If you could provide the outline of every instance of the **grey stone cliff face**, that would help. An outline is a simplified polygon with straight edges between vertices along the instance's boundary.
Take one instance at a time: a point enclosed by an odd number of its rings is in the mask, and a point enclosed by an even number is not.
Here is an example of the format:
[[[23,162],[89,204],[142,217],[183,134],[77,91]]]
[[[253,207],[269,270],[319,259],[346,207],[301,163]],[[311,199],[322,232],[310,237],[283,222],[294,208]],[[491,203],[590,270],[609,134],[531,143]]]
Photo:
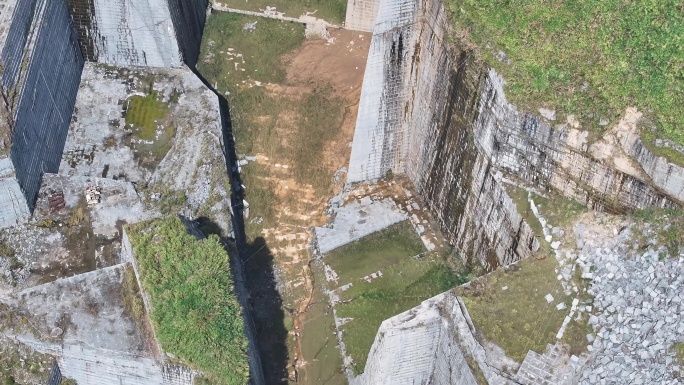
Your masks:
[[[477,385],[478,383],[470,370],[459,345],[458,334],[459,323],[453,322],[454,318],[465,322],[456,298],[449,293],[445,293],[425,301],[420,305],[383,322],[372,347],[364,373],[352,381],[352,385],[417,384],[448,385]],[[445,321],[450,318],[452,322]]]
[[[493,161],[478,146],[474,138],[472,123],[478,113],[477,105],[482,75],[466,53],[450,51],[447,40],[448,20],[440,2],[418,2],[406,0],[381,1],[364,81],[349,170],[348,182],[355,182],[383,177],[388,170],[407,175],[439,222],[450,243],[467,256],[477,256],[477,260],[468,260],[469,264],[478,263],[489,269],[512,263],[533,253],[539,246],[530,228],[522,219],[493,172]]]
[[[11,110],[13,123],[12,146],[10,155],[16,171],[16,177],[29,207],[33,209],[43,173],[57,171],[70,122],[84,60],[79,47],[66,2],[62,0],[18,0],[10,27],[2,42],[2,61],[5,67],[2,76],[2,93]]]
[[[501,76],[475,61],[472,54],[449,43],[450,25],[441,1],[382,0],[379,6],[362,92],[347,181],[351,183],[382,178],[389,171],[406,174],[440,223],[449,240],[463,256],[475,257],[487,269],[511,263],[531,255],[538,247],[538,242],[499,182],[501,174],[513,176],[521,182],[542,190],[552,189],[586,204],[591,209],[621,212],[634,208],[678,206],[684,193],[684,171],[647,151],[639,140],[616,134],[615,150],[630,155],[619,161],[614,157],[596,157],[588,147],[575,139],[583,134],[568,124],[553,125],[536,115],[520,111],[506,100]]]

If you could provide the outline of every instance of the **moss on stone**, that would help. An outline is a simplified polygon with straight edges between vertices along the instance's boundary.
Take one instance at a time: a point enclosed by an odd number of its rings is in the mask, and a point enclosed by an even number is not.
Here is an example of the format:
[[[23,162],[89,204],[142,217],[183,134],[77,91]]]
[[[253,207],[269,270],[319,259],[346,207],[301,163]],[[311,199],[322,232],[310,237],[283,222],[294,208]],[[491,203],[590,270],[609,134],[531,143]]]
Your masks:
[[[533,258],[524,260],[506,269],[501,268],[489,275],[473,282],[469,286],[456,289],[458,294],[463,298],[474,324],[484,335],[489,340],[500,346],[508,356],[519,362],[523,361],[529,349],[541,354],[545,351],[547,344],[553,344],[556,340],[555,336],[569,310],[572,298],[565,295],[559,282],[556,278],[556,269],[559,265],[552,256],[539,260]],[[563,301],[569,309],[557,310],[556,305]],[[544,298],[549,293],[555,298],[551,304]]]

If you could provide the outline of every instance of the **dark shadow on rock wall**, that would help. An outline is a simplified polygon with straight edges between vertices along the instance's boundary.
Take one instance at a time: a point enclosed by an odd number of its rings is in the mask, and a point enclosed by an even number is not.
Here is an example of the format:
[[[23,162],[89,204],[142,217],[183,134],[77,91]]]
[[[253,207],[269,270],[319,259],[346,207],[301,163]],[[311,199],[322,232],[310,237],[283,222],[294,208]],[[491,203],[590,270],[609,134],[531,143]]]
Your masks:
[[[264,375],[267,384],[287,384],[287,367],[289,355],[287,345],[288,333],[284,325],[284,315],[282,299],[278,290],[274,267],[275,266],[274,257],[264,238],[259,237],[247,245],[248,257],[243,264],[246,280],[246,286],[249,293],[249,305],[253,316]]]
[[[259,350],[250,352],[250,369],[253,384],[287,384],[287,365],[288,361],[287,334],[284,324],[284,313],[282,307],[282,298],[276,286],[273,255],[262,237],[248,243],[246,238],[243,208],[244,191],[239,170],[229,106],[225,97],[218,93],[200,73],[193,69],[196,76],[218,97],[222,129],[222,147],[230,183],[232,212],[231,219],[237,258],[231,258],[237,294],[246,310],[245,319],[246,330],[252,349],[255,345]],[[218,227],[204,219],[200,219],[200,227],[207,229]]]
[[[257,238],[246,246],[247,253],[242,262],[241,270],[244,275],[239,278],[240,273],[236,271],[237,257],[241,254],[237,252],[234,239],[225,236],[220,226],[207,217],[200,217],[194,221],[191,227],[195,230],[199,229],[206,237],[212,234],[218,235],[231,256],[231,270],[234,275],[234,279],[242,279],[248,299],[244,305],[250,316],[245,318],[253,326],[263,372],[265,384],[287,384],[287,368],[289,357],[287,346],[288,333],[284,325],[284,317],[283,304],[280,294],[277,290],[273,254],[262,237]]]

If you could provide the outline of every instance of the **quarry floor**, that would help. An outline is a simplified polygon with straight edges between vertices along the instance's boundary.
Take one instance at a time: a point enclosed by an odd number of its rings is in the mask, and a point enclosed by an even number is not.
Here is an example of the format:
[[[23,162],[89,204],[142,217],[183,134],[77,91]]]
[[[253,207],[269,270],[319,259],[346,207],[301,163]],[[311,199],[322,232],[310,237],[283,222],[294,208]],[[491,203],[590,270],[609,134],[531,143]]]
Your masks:
[[[370,38],[369,34],[331,29],[329,39],[303,40],[304,27],[278,21],[241,16],[216,14],[209,18],[198,68],[229,100],[249,212],[245,220],[249,245],[245,267],[264,370],[267,383],[343,384],[347,381],[342,369],[342,359],[337,344],[333,314],[323,290],[323,268],[315,263],[311,245],[313,227],[327,223],[326,204],[341,188],[348,161]],[[254,32],[244,32],[243,24],[258,21]],[[254,51],[256,40],[271,48]],[[234,70],[212,71],[217,66],[234,66]]]

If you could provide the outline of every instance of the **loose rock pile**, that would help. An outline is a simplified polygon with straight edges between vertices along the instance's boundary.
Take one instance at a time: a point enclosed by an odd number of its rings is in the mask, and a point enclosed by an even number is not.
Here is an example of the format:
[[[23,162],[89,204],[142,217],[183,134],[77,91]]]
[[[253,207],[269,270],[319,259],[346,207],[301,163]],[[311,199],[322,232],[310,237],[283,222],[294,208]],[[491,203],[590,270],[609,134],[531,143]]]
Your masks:
[[[672,346],[684,339],[684,255],[668,256],[664,248],[659,248],[651,243],[647,251],[634,247],[635,240],[639,235],[636,226],[619,224],[611,226],[600,219],[598,224],[579,224],[574,228],[579,251],[578,261],[583,268],[583,277],[592,280],[589,292],[595,297],[592,315],[589,322],[594,329],[594,335],[587,335],[591,356],[580,379],[580,384],[681,384],[682,379]]]

